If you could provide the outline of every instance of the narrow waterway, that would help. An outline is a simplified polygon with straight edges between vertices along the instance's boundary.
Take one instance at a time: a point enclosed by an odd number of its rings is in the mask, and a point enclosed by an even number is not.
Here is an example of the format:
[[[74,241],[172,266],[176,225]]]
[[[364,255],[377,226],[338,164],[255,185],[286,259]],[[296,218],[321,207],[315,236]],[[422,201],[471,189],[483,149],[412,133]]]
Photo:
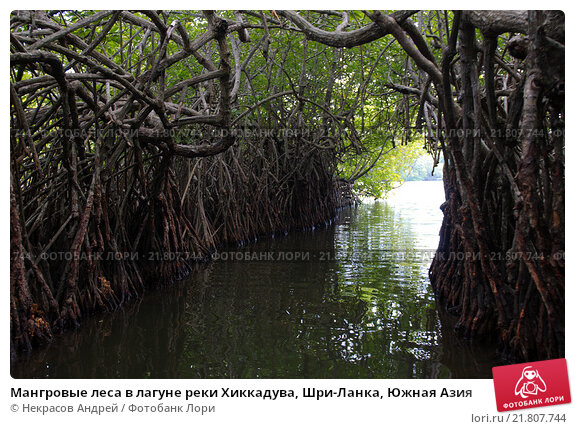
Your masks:
[[[491,378],[491,367],[498,364],[492,348],[467,343],[457,338],[448,322],[438,317],[427,273],[437,242],[442,216],[439,206],[443,201],[442,181],[405,183],[386,201],[366,202],[358,207],[342,209],[333,225],[324,228],[262,240],[239,249],[223,250],[214,261],[200,268],[186,280],[167,289],[147,293],[145,297],[113,314],[98,316],[84,323],[80,329],[61,335],[50,345],[12,363],[11,372],[15,378],[391,378]]]

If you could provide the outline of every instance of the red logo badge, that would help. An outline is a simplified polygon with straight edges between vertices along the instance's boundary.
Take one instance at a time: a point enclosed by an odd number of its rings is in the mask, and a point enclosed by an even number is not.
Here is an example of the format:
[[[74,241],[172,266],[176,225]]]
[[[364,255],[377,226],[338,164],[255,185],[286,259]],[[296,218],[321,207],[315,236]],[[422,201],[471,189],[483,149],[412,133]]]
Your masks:
[[[562,359],[548,360],[496,367],[492,368],[497,407],[498,411],[507,411],[567,403],[571,402],[566,360]]]

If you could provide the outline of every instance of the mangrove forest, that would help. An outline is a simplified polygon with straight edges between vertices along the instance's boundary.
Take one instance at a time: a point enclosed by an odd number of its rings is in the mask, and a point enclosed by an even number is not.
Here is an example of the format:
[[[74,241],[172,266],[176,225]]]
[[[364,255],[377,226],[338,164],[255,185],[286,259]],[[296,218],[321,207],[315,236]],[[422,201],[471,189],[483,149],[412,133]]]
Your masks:
[[[84,347],[89,355],[99,346],[79,345],[80,338],[102,338],[115,358],[87,376],[118,377],[113,365],[123,359],[129,369],[120,376],[269,377],[445,377],[442,366],[432,365],[440,344],[444,361],[453,363],[449,376],[471,377],[454,369],[458,356],[448,343],[467,349],[459,358],[472,360],[493,346],[487,365],[559,358],[565,354],[565,17],[561,11],[397,11],[283,10],[159,11],[16,10],[10,16],[10,360],[35,357],[47,367],[43,353],[61,340],[65,345],[55,362]],[[396,256],[424,249],[433,253],[426,261],[414,264]],[[13,376],[29,377],[33,374],[19,368]],[[138,350],[140,358],[126,356],[126,349]],[[153,336],[143,328],[162,326]],[[226,250],[237,259],[223,263]],[[76,377],[69,364],[63,376]],[[164,358],[147,356],[152,349]]]

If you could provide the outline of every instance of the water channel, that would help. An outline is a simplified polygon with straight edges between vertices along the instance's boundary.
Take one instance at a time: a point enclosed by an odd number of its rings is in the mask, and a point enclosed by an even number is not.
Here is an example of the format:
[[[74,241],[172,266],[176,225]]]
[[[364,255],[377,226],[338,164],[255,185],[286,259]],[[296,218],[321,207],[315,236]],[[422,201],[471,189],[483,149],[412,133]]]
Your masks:
[[[53,343],[11,363],[11,375],[20,378],[490,378],[492,366],[499,364],[492,347],[468,343],[455,336],[448,317],[439,317],[429,283],[427,271],[437,244],[442,215],[439,207],[444,198],[442,181],[406,182],[388,200],[370,202],[342,210],[332,225],[312,231],[296,232],[221,252],[215,260],[200,268],[185,280],[168,288],[149,292],[141,299],[112,314],[99,315],[84,322],[79,329],[58,336]]]

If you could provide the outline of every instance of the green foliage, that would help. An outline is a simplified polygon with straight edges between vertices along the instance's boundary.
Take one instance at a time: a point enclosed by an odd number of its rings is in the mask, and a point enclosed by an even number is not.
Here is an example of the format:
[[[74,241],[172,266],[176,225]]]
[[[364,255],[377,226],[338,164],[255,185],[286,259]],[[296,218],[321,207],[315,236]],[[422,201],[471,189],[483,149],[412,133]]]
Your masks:
[[[369,158],[373,167],[354,182],[354,189],[359,195],[380,198],[385,198],[389,192],[402,183],[409,177],[417,162],[425,155],[425,151],[422,146],[422,141],[418,139],[405,145],[399,145],[393,148],[389,140],[381,155],[378,159],[379,152]],[[354,159],[351,157],[340,165],[340,171],[343,177],[353,174],[355,167]]]
[[[429,162],[416,161],[424,152],[423,138],[411,136],[418,111],[417,100],[390,87],[390,83],[415,88],[423,76],[390,34],[367,45],[348,49],[332,48],[306,39],[300,32],[286,31],[287,22],[275,21],[268,14],[267,31],[263,27],[260,13],[243,13],[243,20],[253,27],[249,29],[250,43],[240,43],[236,33],[230,33],[228,44],[236,49],[242,66],[241,86],[231,110],[234,118],[245,113],[239,126],[256,124],[267,129],[294,129],[327,135],[333,139],[316,146],[315,151],[332,150],[337,158],[332,169],[335,175],[355,181],[355,188],[362,194],[383,197],[397,184],[405,180],[421,179],[429,175]],[[158,32],[132,25],[129,20],[118,19],[96,49],[137,78],[155,61],[161,42]],[[151,84],[151,96],[160,96],[160,84],[168,88],[191,77],[204,73],[204,69],[192,55],[167,67],[161,81]],[[175,20],[181,23],[190,40],[195,40],[207,31],[207,21],[201,11],[158,11],[159,17],[167,25]],[[422,12],[411,17],[428,34],[431,49],[440,57],[439,42],[446,43],[447,33],[438,31],[441,22],[452,20],[452,13]],[[198,106],[198,97],[210,95],[216,100],[219,91],[217,79],[197,86],[191,86],[170,96],[170,102],[188,106]],[[341,22],[341,16],[313,11],[301,11],[302,15],[316,26],[333,31]],[[63,11],[54,13],[54,19],[63,25],[69,25],[95,12],[91,11]],[[86,40],[92,40],[111,17],[107,17],[101,22],[78,30],[76,34]],[[361,11],[351,11],[347,32],[360,28],[371,22]],[[220,60],[216,43],[212,39],[198,52],[217,66]],[[250,108],[271,95],[290,90],[305,98],[305,103],[291,94],[254,107]],[[182,48],[173,40],[169,40],[165,56],[174,55]],[[303,143],[294,138],[290,143],[289,153],[299,154]],[[145,12],[131,12],[134,18],[149,22],[150,18]],[[219,16],[232,20],[236,19],[233,11],[219,11]],[[76,63],[73,72],[90,72],[84,64]],[[117,89],[112,81],[111,96],[115,97]],[[30,100],[27,107],[36,106],[37,100]],[[231,68],[235,74],[235,56]],[[189,129],[197,129],[198,125],[189,125]],[[26,70],[23,78],[31,78]],[[332,74],[333,80],[330,86],[328,79]],[[104,84],[97,82],[100,91]]]

